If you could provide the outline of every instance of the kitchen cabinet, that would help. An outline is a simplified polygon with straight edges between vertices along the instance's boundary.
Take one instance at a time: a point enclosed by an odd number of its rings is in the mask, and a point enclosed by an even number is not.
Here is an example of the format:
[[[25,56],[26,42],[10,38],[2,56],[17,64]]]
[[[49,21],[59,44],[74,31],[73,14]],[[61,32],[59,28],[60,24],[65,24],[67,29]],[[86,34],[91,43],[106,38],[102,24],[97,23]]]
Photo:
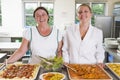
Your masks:
[[[11,56],[15,50],[16,50],[20,47],[21,43],[19,42],[0,42],[0,52],[6,52],[7,54],[7,58]],[[27,62],[30,56],[31,55],[27,52],[20,60],[21,61],[22,60],[25,64],[26,62],[26,60]]]
[[[0,50],[3,51],[14,51],[20,47],[21,43],[13,42],[0,42]]]
[[[0,37],[0,42],[11,42],[11,38],[9,37]]]

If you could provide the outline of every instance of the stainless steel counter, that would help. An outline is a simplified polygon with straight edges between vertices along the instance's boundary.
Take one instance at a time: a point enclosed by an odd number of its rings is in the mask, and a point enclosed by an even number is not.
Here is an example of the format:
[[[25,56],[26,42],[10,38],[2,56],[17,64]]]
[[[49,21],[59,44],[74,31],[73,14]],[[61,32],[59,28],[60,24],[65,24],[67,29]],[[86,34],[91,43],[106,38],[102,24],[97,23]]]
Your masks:
[[[70,80],[68,75],[67,70],[64,66],[59,72],[60,72],[66,75],[66,76],[65,80]],[[107,68],[105,68],[105,70],[113,79],[114,80],[120,80],[120,79],[119,79]],[[44,69],[42,68],[40,68],[39,72],[36,79],[34,80],[41,80],[39,78],[40,74],[44,73]]]
[[[66,67],[62,67],[58,72],[65,74],[65,79],[63,80],[70,80],[68,75]],[[105,71],[111,76],[113,80],[120,80],[117,76],[116,76],[106,67],[105,66]],[[37,76],[35,80],[41,80],[39,78],[41,74],[47,72],[43,70],[45,69],[41,68],[40,68],[38,72]],[[21,65],[21,62],[20,63]],[[18,63],[17,62],[17,64],[18,64]],[[105,79],[104,78],[104,80],[105,80]]]
[[[14,51],[20,47],[21,43],[13,42],[0,42],[0,50],[3,51]]]
[[[118,77],[107,68],[105,68],[105,70],[113,79],[114,80],[120,80]]]

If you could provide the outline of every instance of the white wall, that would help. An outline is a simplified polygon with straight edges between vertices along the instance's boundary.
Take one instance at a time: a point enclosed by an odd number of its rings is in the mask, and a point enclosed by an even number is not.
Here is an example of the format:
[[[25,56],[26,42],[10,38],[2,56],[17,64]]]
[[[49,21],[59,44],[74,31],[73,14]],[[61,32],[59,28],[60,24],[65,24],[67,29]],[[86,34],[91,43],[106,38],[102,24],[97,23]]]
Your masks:
[[[70,24],[74,23],[75,19],[75,0],[55,0],[54,5],[55,3],[54,8],[54,22],[55,26],[62,30],[64,30],[65,26]]]
[[[23,0],[1,0],[2,5],[1,3],[2,9],[2,25],[1,32],[5,32],[10,33],[10,36],[21,36],[22,32],[23,24],[22,20],[23,20],[22,14],[23,16],[22,9],[22,4],[21,6],[22,2],[21,1]]]

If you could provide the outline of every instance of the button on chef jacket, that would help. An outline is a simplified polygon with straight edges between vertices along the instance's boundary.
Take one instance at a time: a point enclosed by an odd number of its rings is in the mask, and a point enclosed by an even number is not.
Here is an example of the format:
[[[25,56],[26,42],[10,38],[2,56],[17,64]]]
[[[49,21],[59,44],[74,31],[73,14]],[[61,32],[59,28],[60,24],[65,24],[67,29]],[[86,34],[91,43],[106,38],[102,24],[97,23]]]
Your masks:
[[[103,35],[102,30],[99,29],[90,25],[88,30],[83,40],[81,39],[79,29],[79,25],[72,25],[71,27],[67,27],[63,38],[63,46],[62,51],[63,49],[63,54],[64,62],[70,63],[85,64],[90,64],[103,63],[105,55],[104,57],[104,51],[105,53],[103,46]]]

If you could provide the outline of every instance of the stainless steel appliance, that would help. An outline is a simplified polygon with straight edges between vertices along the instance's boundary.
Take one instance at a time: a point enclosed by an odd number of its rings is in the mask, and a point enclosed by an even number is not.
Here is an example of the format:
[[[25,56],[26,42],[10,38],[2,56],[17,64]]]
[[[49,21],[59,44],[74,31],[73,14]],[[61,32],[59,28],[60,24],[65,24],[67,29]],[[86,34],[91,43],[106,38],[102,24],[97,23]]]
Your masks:
[[[113,35],[114,33],[113,37],[118,38],[116,37],[120,37],[120,1],[115,3],[114,4],[113,14],[114,16],[114,32]]]
[[[96,16],[95,19],[95,27],[96,27],[100,28],[103,32],[103,37],[106,38],[113,37],[113,17],[111,16]]]
[[[113,37],[118,38],[116,37],[120,37],[120,16],[115,16],[114,19],[114,25],[113,29],[114,27],[113,31],[114,29],[113,34],[114,34]]]

